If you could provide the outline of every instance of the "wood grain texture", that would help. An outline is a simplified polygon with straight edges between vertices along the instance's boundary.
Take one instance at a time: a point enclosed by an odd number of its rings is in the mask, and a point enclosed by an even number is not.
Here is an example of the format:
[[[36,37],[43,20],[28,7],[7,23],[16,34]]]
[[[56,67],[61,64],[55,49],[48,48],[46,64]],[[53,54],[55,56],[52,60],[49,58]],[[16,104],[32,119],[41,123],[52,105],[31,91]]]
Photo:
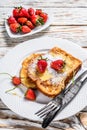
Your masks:
[[[83,7],[83,8],[87,7],[87,1],[85,0],[68,0],[70,1],[62,0],[51,0],[47,1],[41,0],[26,0],[26,2],[23,0],[12,1],[10,0],[9,2],[6,0],[2,1],[1,0],[0,6],[7,7],[12,7],[13,5],[13,8],[15,4],[15,6],[26,5],[30,6],[31,5],[36,7],[40,6],[41,7],[49,7],[47,8],[51,7],[53,8],[56,7],[60,7],[58,8],[62,7],[66,7],[69,8],[70,7],[74,8]]]
[[[31,39],[38,38],[43,36],[47,36],[52,37],[61,38],[70,40],[83,47],[87,50],[87,0],[68,0],[70,1],[64,0],[51,0],[47,1],[43,0],[13,0],[15,1],[9,0],[11,1],[6,0],[2,0],[1,2],[0,0],[0,59],[2,59],[7,53],[9,51],[14,47],[19,44],[23,42]],[[32,35],[34,36],[30,36],[23,38],[15,39],[11,39],[8,35],[5,28],[5,21],[8,17],[8,13],[9,15],[14,6],[19,6],[21,5],[22,6],[38,8],[41,8],[46,11],[51,13],[54,17],[54,19],[51,25],[51,26],[39,33]],[[29,120],[26,119],[18,115],[13,112],[0,100],[0,129],[5,130],[13,129],[14,130],[45,130],[41,128],[41,122],[36,122]],[[78,125],[79,120],[87,130],[87,107],[84,109],[76,115],[64,120],[53,122],[50,125],[47,129],[48,130],[75,130],[73,127],[73,125],[78,126],[78,130],[80,130],[81,127],[79,123],[79,127]]]
[[[86,46],[87,46],[87,26],[52,26],[51,24],[51,26],[44,30],[40,33],[34,34],[33,36],[29,36],[22,38],[17,39],[19,40],[13,39],[12,39],[8,36],[6,31],[4,27],[2,30],[4,31],[0,32],[0,44],[1,42],[0,46],[1,48],[6,47],[6,49],[11,48],[9,47],[14,47],[14,46],[19,44],[20,43],[31,39],[38,38],[42,36],[48,36],[52,37],[61,38],[73,41],[74,42],[77,44],[83,46],[81,47]]]
[[[59,8],[54,7],[56,8],[49,7],[51,8],[44,7],[46,8],[42,8],[42,10],[43,10],[50,13],[50,14],[54,16],[54,21],[53,19],[52,25],[57,26],[55,25],[59,26],[57,25],[61,26],[62,24],[62,26],[69,25],[87,25],[87,19],[86,15],[87,11],[87,8],[73,8],[75,9],[71,8],[61,8],[63,7]],[[8,18],[9,15],[12,15],[11,10],[12,12],[13,7],[9,8],[0,8],[1,15],[0,20],[0,26],[1,24],[3,29],[4,25],[3,27],[4,24],[4,20],[7,18]],[[26,8],[29,8],[27,5]],[[39,5],[38,8],[40,8]]]
[[[56,37],[63,38],[70,40],[77,43],[78,44],[82,46],[87,46],[87,16],[86,17],[87,8],[74,8],[76,9],[71,8],[67,9],[69,8],[44,8],[50,12],[52,11],[53,16],[54,14],[54,19],[52,24],[51,25],[51,26],[44,30],[40,33],[34,34],[33,36],[29,36],[25,38],[19,38],[18,40],[14,39],[11,39],[8,35],[5,28],[4,21],[8,16],[7,15],[7,11],[9,15],[11,9],[14,9],[12,8],[0,8],[1,15],[0,20],[0,47],[9,47],[13,46],[12,47],[16,45],[21,42],[23,42],[27,40],[32,39],[43,36],[43,35]]]

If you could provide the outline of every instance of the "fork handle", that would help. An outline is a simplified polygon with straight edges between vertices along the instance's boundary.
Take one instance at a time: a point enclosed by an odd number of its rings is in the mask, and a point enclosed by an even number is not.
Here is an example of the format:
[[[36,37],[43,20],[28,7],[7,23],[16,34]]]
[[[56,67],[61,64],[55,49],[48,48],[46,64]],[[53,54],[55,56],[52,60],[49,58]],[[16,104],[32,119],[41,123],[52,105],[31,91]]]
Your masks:
[[[42,127],[45,128],[46,128],[55,117],[56,116],[58,111],[61,109],[61,105],[60,104],[57,108],[57,109],[54,110],[49,112],[43,120]]]

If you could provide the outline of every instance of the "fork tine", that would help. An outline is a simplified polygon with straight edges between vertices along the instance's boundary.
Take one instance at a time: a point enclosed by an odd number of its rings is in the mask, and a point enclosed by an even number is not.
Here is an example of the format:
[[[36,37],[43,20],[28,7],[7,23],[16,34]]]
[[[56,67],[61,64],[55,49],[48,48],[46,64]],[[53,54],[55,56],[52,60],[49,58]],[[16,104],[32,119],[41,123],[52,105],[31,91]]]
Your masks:
[[[48,107],[44,110],[39,113],[38,116],[43,114],[44,113],[45,114],[46,113],[50,110],[54,108],[54,107],[53,103],[52,105]]]
[[[43,111],[45,111],[45,109],[46,109],[50,106],[51,102],[50,102],[38,111],[34,114],[38,114],[37,115]]]
[[[60,103],[61,99],[59,97],[59,101],[57,103],[55,99],[52,100],[46,105],[45,106],[35,113],[35,114],[41,118],[43,117],[51,111],[55,110],[59,103]]]
[[[50,101],[50,102],[38,111],[35,113],[36,115],[42,118],[43,117],[51,111],[55,110],[57,107],[61,102],[62,98],[61,97],[65,94],[63,92],[61,93]]]
[[[44,110],[37,114],[38,116],[48,111],[50,110],[48,109],[50,109],[54,106],[50,105],[48,106],[44,109]]]
[[[57,107],[58,106],[54,106],[47,111],[45,111],[45,112],[40,114],[39,116],[40,118],[44,118],[45,114],[46,115],[51,111],[55,110]]]
[[[52,101],[53,102],[49,102],[46,106],[43,107],[45,108],[40,109],[38,112],[34,113],[38,115],[36,116],[39,116],[41,119],[43,117],[51,111],[55,109],[56,109],[57,105]]]

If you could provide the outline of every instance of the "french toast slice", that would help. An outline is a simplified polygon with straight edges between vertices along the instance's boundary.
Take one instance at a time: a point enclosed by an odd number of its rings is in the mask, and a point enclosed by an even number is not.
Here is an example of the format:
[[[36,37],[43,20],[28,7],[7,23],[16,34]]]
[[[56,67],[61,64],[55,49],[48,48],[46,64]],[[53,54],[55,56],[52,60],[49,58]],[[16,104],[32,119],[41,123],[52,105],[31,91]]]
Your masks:
[[[57,95],[63,90],[73,77],[78,71],[81,67],[82,63],[81,61],[65,51],[57,47],[54,47],[45,54],[33,54],[33,58],[29,61],[28,68],[28,75],[35,83],[36,81],[36,85],[37,89],[38,89],[44,94],[50,97],[53,97]],[[47,63],[48,65],[44,73],[42,73],[38,72],[37,67],[37,63],[41,56],[42,56],[43,59],[47,59]],[[62,69],[62,71],[57,71],[54,69],[50,67],[51,62],[53,61],[60,60],[60,59],[64,61],[65,64],[64,65]]]
[[[20,74],[21,82],[25,87],[30,88],[34,88],[32,89],[36,88],[36,84],[32,79],[28,77],[28,65],[30,61],[33,57],[33,54],[24,59],[22,63],[22,67],[20,71]]]
[[[81,67],[82,63],[81,61],[65,51],[57,47],[54,47],[45,54],[33,54],[33,56],[29,62],[28,67],[28,75],[35,83],[36,81],[36,86],[41,92],[50,97],[53,97],[57,95],[63,90],[73,77],[78,71]],[[38,58],[39,60],[41,56],[43,59],[47,59],[47,63],[48,65],[44,73],[42,73],[38,72],[37,67]],[[62,71],[59,71],[59,72],[50,67],[51,62],[57,60],[58,60],[61,59],[65,62],[64,68],[63,66]]]

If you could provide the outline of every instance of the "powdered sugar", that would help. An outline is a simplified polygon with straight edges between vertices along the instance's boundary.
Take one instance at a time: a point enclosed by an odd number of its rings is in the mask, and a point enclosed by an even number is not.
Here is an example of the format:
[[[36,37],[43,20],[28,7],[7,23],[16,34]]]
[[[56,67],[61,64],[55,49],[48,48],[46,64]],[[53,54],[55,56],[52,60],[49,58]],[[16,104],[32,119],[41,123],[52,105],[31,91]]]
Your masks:
[[[67,74],[67,72],[58,73],[58,72],[50,67],[51,62],[57,60],[65,60],[63,58],[58,56],[54,56],[49,53],[47,53],[43,55],[42,58],[47,60],[47,69],[48,73],[52,75],[52,78],[48,80],[50,80],[52,84],[57,84],[62,81],[62,80]],[[35,73],[36,72],[37,64],[39,58],[38,58],[36,59],[35,59],[33,63],[32,63],[30,67],[31,67],[31,70]]]

